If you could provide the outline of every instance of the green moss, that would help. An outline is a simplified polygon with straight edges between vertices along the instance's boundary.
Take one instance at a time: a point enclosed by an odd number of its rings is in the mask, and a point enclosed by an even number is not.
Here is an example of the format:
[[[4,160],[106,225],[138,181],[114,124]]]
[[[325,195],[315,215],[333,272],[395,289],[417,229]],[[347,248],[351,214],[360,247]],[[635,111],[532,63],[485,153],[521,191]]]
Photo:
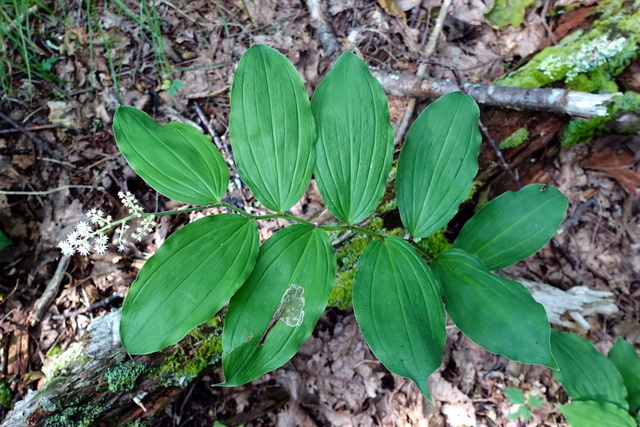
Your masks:
[[[106,407],[99,405],[81,404],[80,401],[75,401],[69,406],[54,414],[49,416],[42,426],[47,427],[82,427],[91,425],[106,408]]]
[[[620,90],[614,79],[640,54],[640,30],[640,0],[629,2],[622,0],[605,0],[594,8],[594,13],[599,14],[599,18],[588,33],[580,30],[564,38],[558,45],[549,47],[540,52],[524,66],[496,80],[496,84],[507,86],[530,87],[542,87],[557,82],[564,82],[567,89],[593,93],[615,93]],[[637,99],[638,95],[629,92],[622,97],[617,97],[609,104],[609,116],[592,118],[586,121],[580,120],[572,120],[563,131],[560,136],[562,146],[569,146],[579,142],[588,142],[598,133],[606,129],[607,123],[614,117],[626,111],[639,111],[640,105]],[[631,125],[626,131],[631,133],[637,130]]]
[[[471,190],[470,190],[465,202],[472,200],[477,192],[482,188],[483,188],[484,184],[480,181],[474,180],[472,184]]]
[[[336,256],[338,264],[338,270],[329,300],[328,306],[344,309],[351,305],[352,301],[353,285],[356,273],[357,262],[364,249],[376,238],[369,236],[360,234],[356,234],[353,238],[346,242],[336,250]],[[419,243],[420,247],[430,256],[434,257],[442,251],[451,248],[451,245],[444,236],[444,230],[441,230],[429,238],[421,239]],[[382,218],[375,217],[367,227],[369,229],[385,236],[394,236],[403,238],[406,233],[404,229],[400,228],[396,228],[389,230],[383,227],[384,224]]]
[[[338,271],[328,302],[328,306],[335,307],[342,309],[346,309],[351,304],[353,289],[353,281],[354,283],[356,269],[352,268],[345,271]]]
[[[452,248],[453,246],[448,240],[445,236],[445,229],[442,229],[434,234],[426,238],[422,239],[417,243],[424,251],[428,255],[429,259],[435,259],[440,253],[444,251]]]
[[[595,117],[588,120],[572,120],[562,132],[560,136],[562,146],[567,147],[579,142],[588,142],[597,134],[605,130],[608,122],[612,117],[628,111],[632,112],[636,112],[640,111],[640,95],[631,92],[627,92],[620,96],[615,96],[608,106],[609,115],[602,117]],[[637,131],[634,126],[627,129],[618,130],[620,132],[634,133]]]
[[[503,150],[505,149],[514,148],[519,146],[528,139],[530,133],[527,128],[523,127],[515,131],[506,138],[499,144],[499,148]]]
[[[633,59],[639,55],[640,31],[640,1],[635,1],[632,5],[621,0],[605,0],[594,8],[594,13],[601,14],[589,32],[579,30],[566,37],[555,46],[548,47],[539,53],[525,65],[495,81],[498,85],[522,87],[542,87],[558,81],[565,81],[570,89],[586,91],[592,93],[608,93],[615,92],[612,82],[614,77],[623,71]]]
[[[187,355],[181,346],[176,346],[173,352],[165,358],[164,363],[154,370],[152,375],[161,381],[164,386],[178,386],[183,387],[200,374],[207,366],[219,363],[222,353],[222,318],[218,316],[214,316],[202,326],[191,331],[187,339],[198,340],[194,345],[188,347],[192,349]]]
[[[13,396],[13,394],[10,388],[9,382],[2,380],[0,383],[0,405],[6,408],[10,408]]]
[[[137,379],[147,368],[146,364],[138,362],[134,360],[128,360],[111,368],[110,370],[106,372],[105,376],[107,380],[108,388],[112,393],[121,392],[128,392],[133,390]]]

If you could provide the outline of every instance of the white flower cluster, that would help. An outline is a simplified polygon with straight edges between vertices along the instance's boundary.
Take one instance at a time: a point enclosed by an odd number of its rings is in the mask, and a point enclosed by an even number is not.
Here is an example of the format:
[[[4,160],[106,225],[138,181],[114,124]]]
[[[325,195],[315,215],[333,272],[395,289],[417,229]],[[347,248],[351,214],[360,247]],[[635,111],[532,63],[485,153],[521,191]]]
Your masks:
[[[107,252],[108,237],[106,233],[115,226],[120,223],[114,234],[113,242],[121,253],[126,249],[127,240],[124,235],[130,227],[125,221],[113,221],[112,215],[107,215],[100,209],[91,209],[86,214],[89,222],[83,221],[78,223],[64,241],[60,242],[58,246],[64,255],[70,256],[77,253],[84,256],[89,255],[92,251],[99,255]],[[130,216],[141,217],[144,209],[130,192],[119,192],[118,196],[129,212]],[[136,232],[130,236],[138,241],[152,232],[155,222],[153,216],[143,217],[140,225],[136,228]]]

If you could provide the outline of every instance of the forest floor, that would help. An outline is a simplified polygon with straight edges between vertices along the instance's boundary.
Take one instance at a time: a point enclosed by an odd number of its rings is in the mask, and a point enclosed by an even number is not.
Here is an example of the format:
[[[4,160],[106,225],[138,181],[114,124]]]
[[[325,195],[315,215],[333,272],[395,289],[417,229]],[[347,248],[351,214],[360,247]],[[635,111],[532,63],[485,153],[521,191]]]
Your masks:
[[[286,55],[301,73],[310,94],[331,67],[304,2],[290,0],[156,1],[153,6],[126,0],[109,2],[34,3],[25,24],[33,46],[32,69],[27,71],[20,46],[13,49],[8,39],[3,43],[4,55],[12,55],[0,105],[0,230],[14,243],[0,252],[0,383],[3,406],[14,404],[43,381],[42,367],[47,356],[63,351],[82,336],[93,318],[121,306],[124,295],[142,265],[167,236],[196,217],[191,214],[161,218],[155,232],[121,252],[71,258],[57,293],[40,319],[33,320],[34,308],[62,258],[57,245],[90,208],[99,208],[119,219],[125,211],[116,194],[130,190],[149,212],[174,209],[180,206],[151,190],[127,164],[118,151],[111,127],[115,105],[131,105],[146,111],[162,124],[172,120],[194,124],[206,134],[217,135],[230,153],[228,130],[229,91],[235,67],[242,53],[254,43],[265,43]],[[266,426],[325,425],[517,426],[522,425],[566,425],[554,404],[568,399],[548,368],[521,365],[481,349],[450,324],[443,366],[429,380],[435,403],[427,402],[411,381],[391,374],[374,357],[361,336],[351,309],[329,308],[297,356],[285,366],[245,386],[227,389],[212,387],[217,367],[209,367],[150,420],[149,425],[211,426],[216,419],[228,425]],[[481,106],[482,118],[498,143],[517,128],[527,127],[532,137],[516,149],[504,149],[504,157],[524,184],[537,182],[557,186],[570,201],[567,218],[553,244],[505,272],[511,277],[548,284],[565,291],[579,284],[604,293],[615,308],[593,313],[563,317],[567,328],[585,337],[606,354],[618,336],[640,345],[640,222],[638,217],[640,137],[608,131],[585,143],[561,148],[558,134],[570,118],[543,112],[520,112]],[[355,50],[372,68],[416,73],[422,59],[457,69],[463,80],[488,83],[525,63],[537,52],[592,22],[593,0],[543,1],[522,9],[522,25],[495,29],[486,22],[487,5],[480,0],[454,0],[433,56],[423,59],[420,53],[434,26],[441,2],[403,0],[408,12],[395,13],[390,0],[344,0],[330,2],[325,12],[342,48]],[[488,190],[491,197],[516,187],[500,166],[486,140],[481,147],[479,195]],[[544,399],[529,421],[507,419],[512,407],[503,390],[511,386]],[[640,91],[640,64],[637,60],[628,67],[618,83],[628,90]],[[318,194],[311,189],[296,209],[306,217],[323,210]],[[389,95],[392,125],[397,129],[410,98]],[[254,205],[252,194],[236,180],[235,189],[228,197]],[[452,78],[448,68],[430,63],[425,74],[438,79]],[[449,227],[451,237],[478,201],[477,195]],[[265,239],[282,223],[262,223],[261,238]],[[429,102],[421,100],[413,119]],[[9,410],[0,406],[0,421]]]

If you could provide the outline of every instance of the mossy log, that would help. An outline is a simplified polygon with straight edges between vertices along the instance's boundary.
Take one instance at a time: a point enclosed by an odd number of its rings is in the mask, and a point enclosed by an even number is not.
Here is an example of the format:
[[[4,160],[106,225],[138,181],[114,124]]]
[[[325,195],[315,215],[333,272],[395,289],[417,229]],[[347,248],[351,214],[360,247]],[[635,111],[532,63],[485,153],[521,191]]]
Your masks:
[[[39,390],[32,391],[10,411],[2,422],[1,427],[32,426],[75,426],[98,425],[121,426],[135,420],[150,417],[183,389],[168,382],[168,377],[156,374],[161,366],[177,352],[196,355],[192,350],[185,350],[194,344],[188,338],[167,351],[144,356],[129,357],[120,343],[119,331],[120,309],[93,320],[84,339],[44,366],[50,378]],[[185,366],[190,361],[185,359]]]

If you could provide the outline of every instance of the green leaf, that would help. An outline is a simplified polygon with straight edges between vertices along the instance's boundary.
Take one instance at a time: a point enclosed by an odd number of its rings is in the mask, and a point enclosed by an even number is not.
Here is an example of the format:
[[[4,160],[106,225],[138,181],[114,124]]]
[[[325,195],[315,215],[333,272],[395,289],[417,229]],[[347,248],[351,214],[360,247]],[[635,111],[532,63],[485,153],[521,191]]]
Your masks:
[[[640,360],[633,345],[622,338],[618,338],[616,342],[608,354],[608,358],[612,361],[621,374],[628,393],[628,400],[629,406],[633,412],[640,407]]]
[[[114,115],[113,129],[118,147],[133,170],[149,185],[161,194],[180,202],[197,205],[217,203],[221,200],[228,186],[229,176],[227,166],[221,154],[215,147],[202,133],[192,126],[176,122],[161,125],[157,123],[147,114],[133,107],[120,106]]]
[[[566,213],[568,201],[555,187],[537,184],[527,186],[516,192],[507,192],[496,198],[484,206],[465,224],[454,243],[454,247],[462,249],[478,256],[489,270],[497,270],[513,264],[532,255],[548,242],[557,230]]]
[[[636,427],[636,423],[628,413],[616,405],[608,402],[586,400],[588,401],[574,401],[567,405],[555,405],[562,413],[570,427]]]
[[[393,130],[389,122],[389,110],[386,96],[379,82],[373,78],[366,65],[359,57],[350,52],[345,52],[339,58],[327,76],[315,91],[311,105],[318,131],[318,139],[315,178],[321,194],[328,208],[339,220],[349,224],[361,222],[373,212],[383,195],[393,156]]]
[[[446,340],[445,325],[445,317],[438,286],[429,268],[408,242],[396,237],[389,237],[383,240],[376,240],[365,249],[359,260],[353,290],[353,304],[355,315],[364,337],[375,355],[390,371],[413,380],[424,395],[431,401],[426,379],[441,365],[443,347]]]
[[[544,401],[542,397],[536,396],[529,396],[527,403],[530,406],[534,408],[538,408],[538,407],[542,406],[542,405]]]
[[[182,339],[191,329],[207,320],[219,310],[239,288],[252,271],[259,249],[258,234],[255,221],[233,214],[221,214],[202,218],[173,233],[141,269],[124,302],[120,327],[121,341],[129,354],[145,354],[157,351]]]
[[[479,116],[478,106],[472,98],[459,92],[454,92],[443,96],[431,104],[418,117],[408,133],[399,158],[397,173],[397,200],[402,222],[412,236],[421,238],[430,236],[448,223],[468,195],[478,168],[477,158],[481,138],[477,124]]]
[[[519,389],[510,387],[506,387],[505,392],[509,401],[514,404],[524,404],[525,402],[525,397],[523,392]]]
[[[244,384],[286,363],[297,351],[302,343],[309,337],[326,306],[334,279],[336,263],[330,240],[323,230],[303,225],[293,225],[276,232],[262,245],[254,270],[242,287],[230,301],[223,331],[223,367],[225,382],[219,385],[232,386]]]
[[[524,21],[526,9],[535,4],[535,0],[496,0],[493,4],[493,6],[489,12],[485,14],[485,18],[488,24],[497,29],[500,29],[510,25],[516,28],[520,27]]]
[[[452,249],[441,253],[432,265],[433,272],[441,285],[447,313],[462,332],[477,344],[490,351],[522,363],[543,365],[553,368],[557,367],[550,349],[550,325],[544,308],[534,300],[530,293],[522,284],[491,274],[476,256],[459,249]]]
[[[584,401],[592,400],[612,403],[627,411],[629,407],[627,400],[627,392],[621,375],[612,361],[597,351],[589,341],[575,334],[552,330],[551,339],[552,350],[560,370],[553,373],[556,379],[562,383],[568,395],[575,401],[579,400]]]
[[[523,405],[518,405],[516,412],[508,414],[507,418],[511,420],[516,420],[520,418],[521,417],[527,421],[531,418],[532,414],[530,410],[527,406]]]
[[[316,130],[308,96],[301,78],[289,60],[278,52],[264,45],[254,45],[246,51],[240,60],[235,74],[231,91],[231,111],[229,127],[233,151],[240,175],[258,200],[269,209],[278,212],[283,212],[289,209],[302,197],[309,185],[315,158]]]
[[[2,232],[0,232],[0,250],[1,250],[12,244],[11,240]]]

